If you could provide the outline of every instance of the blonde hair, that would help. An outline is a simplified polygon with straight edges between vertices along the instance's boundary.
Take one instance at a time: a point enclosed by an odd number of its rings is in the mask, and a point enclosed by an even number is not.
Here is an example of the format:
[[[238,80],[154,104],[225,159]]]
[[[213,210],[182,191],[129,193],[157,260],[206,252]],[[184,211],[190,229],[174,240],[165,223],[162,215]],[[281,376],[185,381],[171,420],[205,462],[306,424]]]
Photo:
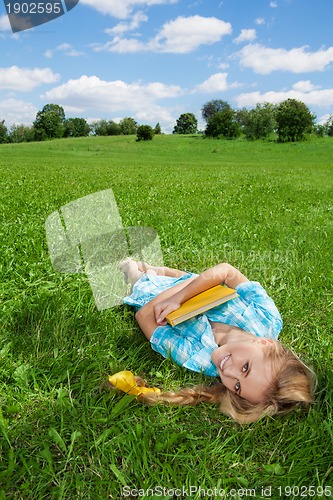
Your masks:
[[[184,388],[176,392],[166,392],[159,394],[154,393],[142,394],[137,398],[141,401],[151,405],[159,403],[167,403],[180,406],[195,405],[202,403],[219,403],[220,411],[241,424],[254,422],[266,415],[276,415],[283,414],[297,407],[307,407],[314,400],[315,374],[297,356],[278,342],[273,342],[269,347],[266,358],[272,363],[274,378],[266,391],[264,401],[259,403],[252,403],[225,388],[221,382],[210,386],[196,386],[192,388]],[[140,377],[136,377],[137,386],[147,385]]]

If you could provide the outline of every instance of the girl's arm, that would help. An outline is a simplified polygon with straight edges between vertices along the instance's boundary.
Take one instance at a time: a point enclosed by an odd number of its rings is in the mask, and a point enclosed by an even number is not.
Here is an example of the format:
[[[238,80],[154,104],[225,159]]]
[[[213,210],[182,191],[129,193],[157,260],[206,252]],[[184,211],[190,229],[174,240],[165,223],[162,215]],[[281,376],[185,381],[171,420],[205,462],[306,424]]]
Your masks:
[[[145,336],[150,339],[153,333],[157,327],[166,324],[165,317],[167,314],[179,308],[182,303],[193,296],[213,286],[224,283],[229,287],[234,288],[239,284],[248,280],[242,273],[229,264],[223,263],[205,271],[197,277],[188,279],[171,288],[166,290],[157,296],[141,308],[136,314],[136,318]]]
[[[197,278],[192,277],[183,281],[171,288],[165,290],[148,302],[142,307],[138,311],[135,316],[138,323],[147,339],[150,340],[153,333],[159,325],[156,321],[155,312],[155,308],[159,303],[169,300],[172,304],[172,297],[179,291],[188,285],[188,283],[192,281]],[[177,308],[180,306],[176,303],[175,308]]]
[[[239,284],[248,280],[241,272],[229,264],[227,263],[222,263],[205,271],[186,285],[185,287],[177,291],[169,298],[158,301],[154,307],[155,318],[158,325],[165,324],[165,316],[178,308],[184,302],[190,298],[218,284],[224,284],[234,289]]]

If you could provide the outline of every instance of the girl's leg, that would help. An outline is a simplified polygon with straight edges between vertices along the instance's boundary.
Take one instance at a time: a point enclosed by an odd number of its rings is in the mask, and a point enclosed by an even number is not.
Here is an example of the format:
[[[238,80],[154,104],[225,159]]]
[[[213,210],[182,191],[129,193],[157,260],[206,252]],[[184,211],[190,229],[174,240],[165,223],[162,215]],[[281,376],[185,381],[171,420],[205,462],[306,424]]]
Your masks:
[[[130,258],[128,258],[121,262],[120,267],[121,271],[125,274],[126,278],[128,279],[132,286],[137,282],[144,273],[143,271],[139,269],[138,264],[137,262]],[[146,273],[151,274],[158,274],[152,269],[150,269],[146,271]]]
[[[137,264],[140,271],[145,272],[154,271],[157,275],[173,277],[180,277],[188,273],[186,273],[186,272],[164,266],[156,267],[158,266],[152,266],[140,260]]]

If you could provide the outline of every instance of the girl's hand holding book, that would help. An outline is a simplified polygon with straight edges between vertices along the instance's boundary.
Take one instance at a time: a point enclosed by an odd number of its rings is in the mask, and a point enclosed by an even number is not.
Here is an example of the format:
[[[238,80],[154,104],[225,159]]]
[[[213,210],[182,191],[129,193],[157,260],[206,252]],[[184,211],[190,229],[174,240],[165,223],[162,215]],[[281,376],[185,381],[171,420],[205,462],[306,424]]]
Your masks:
[[[177,300],[176,300],[172,297],[170,298],[165,300],[159,303],[154,307],[154,311],[156,322],[160,325],[166,325],[166,322],[165,317],[170,313],[174,311],[180,307],[181,303]]]

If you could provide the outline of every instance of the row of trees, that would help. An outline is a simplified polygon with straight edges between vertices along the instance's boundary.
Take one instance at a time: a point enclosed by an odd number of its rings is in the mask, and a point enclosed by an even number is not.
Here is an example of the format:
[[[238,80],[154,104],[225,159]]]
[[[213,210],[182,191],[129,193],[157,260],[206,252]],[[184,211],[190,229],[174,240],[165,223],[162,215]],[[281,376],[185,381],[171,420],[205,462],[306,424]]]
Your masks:
[[[315,124],[316,117],[303,102],[293,99],[288,99],[277,105],[269,103],[257,104],[255,108],[249,110],[245,108],[236,111],[224,100],[213,100],[206,103],[201,110],[203,119],[207,124],[204,132],[207,137],[221,137],[231,139],[244,135],[248,140],[264,139],[276,133],[280,142],[292,142],[302,140],[309,134],[314,133],[320,136],[328,135],[333,137],[333,116],[332,114],[324,125]],[[198,124],[196,117],[191,113],[184,113],[179,117],[172,133],[191,134],[196,133]]]
[[[255,108],[249,110],[245,108],[238,110],[233,109],[226,101],[216,99],[208,102],[201,108],[202,118],[206,123],[206,127],[203,133],[208,137],[233,139],[243,135],[250,140],[269,138],[273,133],[277,135],[279,141],[283,142],[303,140],[308,134],[315,133],[320,136],[333,136],[333,116],[332,114],[324,125],[315,124],[316,117],[303,102],[293,99],[288,99],[279,104],[257,104]],[[123,135],[137,135],[137,140],[151,140],[155,134],[161,134],[161,128],[158,122],[154,129],[148,125],[139,125],[132,117],[126,117],[118,123],[113,121],[101,120],[89,125],[84,118],[72,118],[66,119],[64,109],[56,104],[47,104],[37,114],[33,126],[15,125],[8,130],[4,122],[0,120],[0,143],[9,142],[20,142],[41,141],[55,138],[82,137],[90,135],[102,136]],[[198,132],[198,121],[193,113],[185,113],[180,115],[173,130],[173,134],[194,134]]]
[[[55,138],[84,137],[90,135],[102,136],[121,135],[133,135],[138,134],[138,140],[147,140],[146,137],[152,138],[154,134],[161,134],[161,128],[158,122],[154,129],[149,126],[140,126],[132,117],[126,117],[116,124],[114,121],[100,120],[90,125],[87,122],[84,118],[70,118],[66,119],[64,109],[60,106],[56,104],[47,104],[37,114],[32,126],[18,125],[14,125],[8,130],[4,121],[0,121],[0,143],[11,142],[21,142],[42,141]],[[149,127],[149,132],[141,127]]]

